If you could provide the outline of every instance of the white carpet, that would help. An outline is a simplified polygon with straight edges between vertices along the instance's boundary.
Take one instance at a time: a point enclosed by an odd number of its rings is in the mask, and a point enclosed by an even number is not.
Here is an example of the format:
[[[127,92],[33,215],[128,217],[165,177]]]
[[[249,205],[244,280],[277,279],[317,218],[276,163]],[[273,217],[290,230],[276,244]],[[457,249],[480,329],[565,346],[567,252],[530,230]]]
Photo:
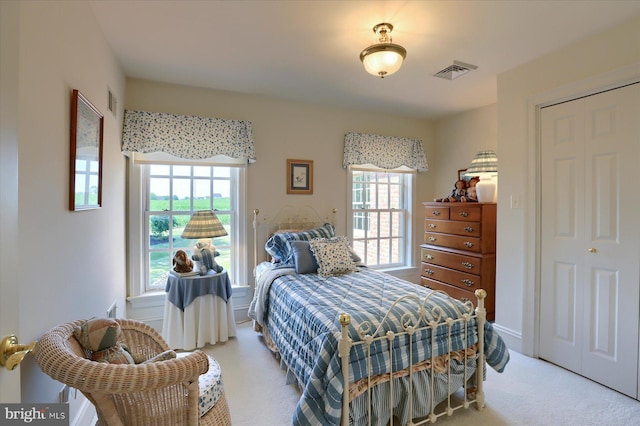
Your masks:
[[[458,410],[453,416],[439,418],[436,424],[493,426],[508,425],[546,426],[551,425],[586,425],[623,426],[640,424],[640,402],[613,391],[596,383],[540,360],[533,359],[512,351],[511,360],[504,373],[499,374],[489,368],[485,384],[486,408],[480,413],[473,406],[467,410]],[[282,426],[291,424],[291,417],[300,394],[296,387],[285,385],[285,372],[279,368],[279,363],[262,342],[260,335],[252,330],[251,324],[247,322],[237,326],[237,337],[226,342],[204,347],[205,352],[216,358],[222,368],[226,395],[229,402],[233,426]]]

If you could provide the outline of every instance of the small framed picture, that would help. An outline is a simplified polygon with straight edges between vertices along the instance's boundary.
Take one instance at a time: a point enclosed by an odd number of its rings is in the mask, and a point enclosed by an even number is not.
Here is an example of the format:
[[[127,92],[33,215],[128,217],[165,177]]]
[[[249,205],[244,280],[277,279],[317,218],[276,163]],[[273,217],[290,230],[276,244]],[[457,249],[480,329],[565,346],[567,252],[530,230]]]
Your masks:
[[[309,160],[287,159],[287,194],[313,194],[313,160]]]
[[[76,211],[100,208],[102,204],[102,171],[103,149],[103,134],[104,122],[103,115],[78,90],[73,90],[71,106],[71,128],[69,197],[69,210]]]

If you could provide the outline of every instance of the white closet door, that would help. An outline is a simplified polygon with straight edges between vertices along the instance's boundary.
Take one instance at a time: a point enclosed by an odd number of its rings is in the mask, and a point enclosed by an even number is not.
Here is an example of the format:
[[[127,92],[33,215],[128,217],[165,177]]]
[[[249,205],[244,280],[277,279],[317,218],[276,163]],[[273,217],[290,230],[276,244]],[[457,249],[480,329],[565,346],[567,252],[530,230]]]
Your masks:
[[[633,189],[640,165],[640,83],[610,91],[543,109],[541,116],[542,157],[541,290],[540,353],[541,357],[635,398],[638,398],[638,324],[640,316],[640,190]]]

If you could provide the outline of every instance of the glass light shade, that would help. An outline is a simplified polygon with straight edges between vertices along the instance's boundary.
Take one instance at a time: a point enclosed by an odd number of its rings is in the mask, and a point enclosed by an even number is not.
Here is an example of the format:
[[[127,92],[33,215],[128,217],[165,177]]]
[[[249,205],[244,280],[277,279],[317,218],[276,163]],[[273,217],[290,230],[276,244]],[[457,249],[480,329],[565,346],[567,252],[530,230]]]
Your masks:
[[[369,47],[362,52],[360,56],[362,62],[367,72],[373,75],[379,76],[383,78],[393,74],[401,68],[403,60],[406,56],[406,50],[400,46],[395,44],[377,44]]]

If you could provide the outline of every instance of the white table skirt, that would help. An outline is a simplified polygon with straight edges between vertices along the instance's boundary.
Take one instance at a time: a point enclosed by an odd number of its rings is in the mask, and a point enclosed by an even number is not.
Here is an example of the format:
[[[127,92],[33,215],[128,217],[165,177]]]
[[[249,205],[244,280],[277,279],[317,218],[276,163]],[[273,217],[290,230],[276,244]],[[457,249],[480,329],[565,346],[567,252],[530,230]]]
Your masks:
[[[186,306],[184,312],[167,300],[165,301],[163,327],[162,334],[170,347],[176,349],[190,350],[204,347],[207,343],[214,344],[218,342],[225,342],[236,334],[233,305],[231,296],[226,303],[222,298],[209,294],[195,298],[193,302]]]

